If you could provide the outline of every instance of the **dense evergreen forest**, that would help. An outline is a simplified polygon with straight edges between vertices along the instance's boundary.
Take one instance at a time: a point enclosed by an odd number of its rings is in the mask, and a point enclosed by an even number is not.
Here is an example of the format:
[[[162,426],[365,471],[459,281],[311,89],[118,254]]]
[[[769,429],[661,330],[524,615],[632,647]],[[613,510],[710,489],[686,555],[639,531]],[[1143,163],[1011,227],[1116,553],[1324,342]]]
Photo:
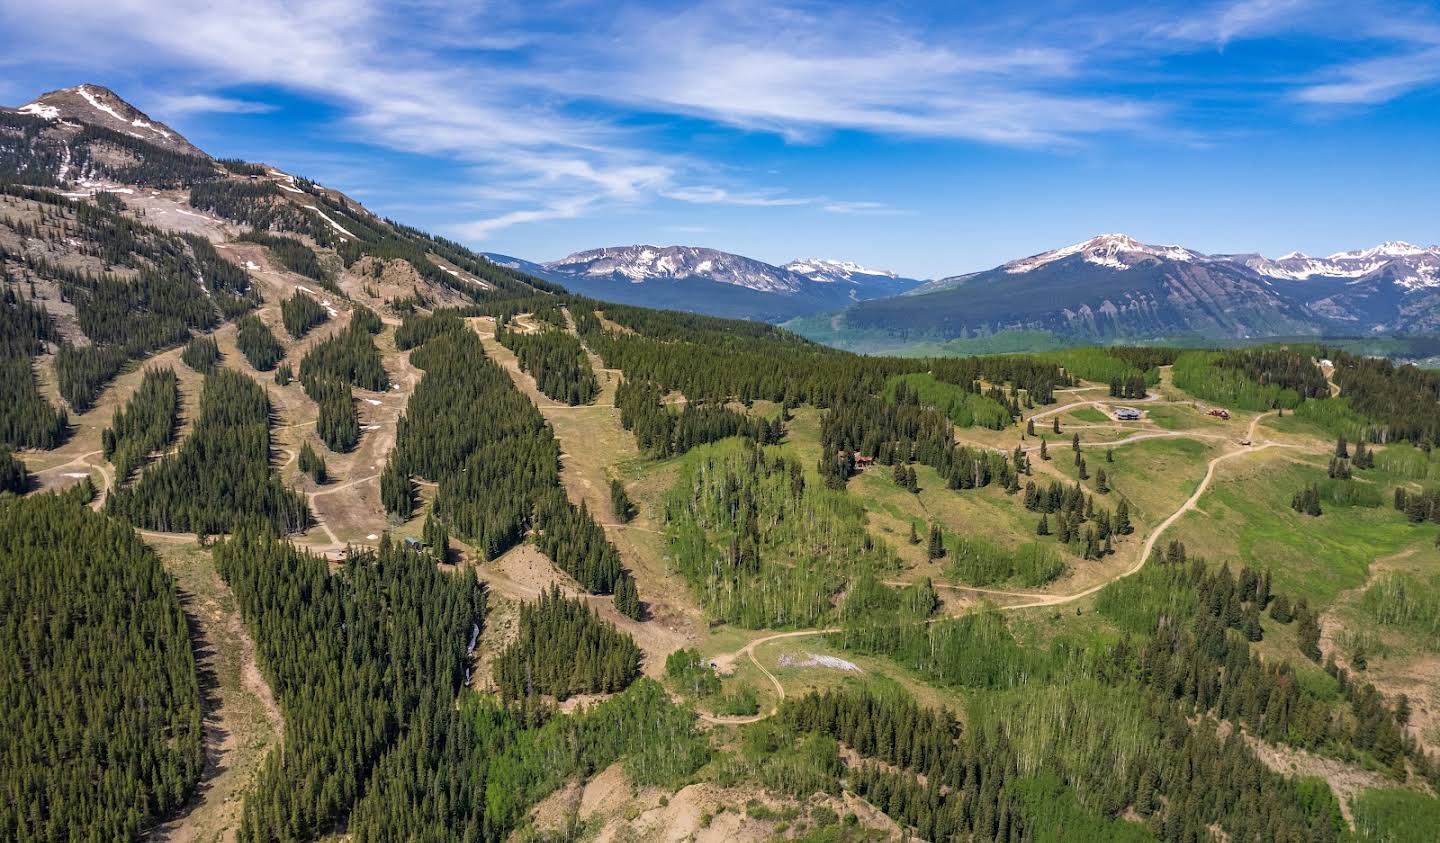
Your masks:
[[[517,638],[497,658],[494,665],[495,679],[505,699],[515,700],[542,694],[562,700],[576,694],[617,692],[628,686],[639,674],[640,652],[633,639],[596,615],[583,599],[566,597],[557,586],[553,586],[535,602],[521,605]]]
[[[332,574],[327,563],[261,531],[245,528],[214,549],[216,566],[233,590],[257,648],[262,667],[285,717],[284,746],[269,755],[247,800],[240,834],[242,840],[311,839],[337,826],[364,791],[383,755],[409,731],[427,732],[432,724],[451,719],[454,696],[466,676],[469,650],[484,619],[485,601],[478,579],[468,573],[453,575],[438,571],[432,558],[384,539],[377,551],[351,551],[340,570]]]
[[[349,385],[333,378],[316,376],[305,383],[306,393],[317,403],[318,413],[316,426],[317,434],[329,449],[335,452],[348,452],[354,449],[360,440],[361,432],[357,407]]]
[[[515,353],[523,370],[535,377],[537,388],[548,397],[573,406],[592,402],[599,391],[599,385],[579,341],[564,330],[552,328],[533,333],[513,330],[499,325],[496,332],[496,340]]]
[[[142,528],[167,532],[226,533],[249,519],[261,518],[282,534],[301,530],[311,525],[311,516],[304,497],[284,487],[270,471],[270,403],[263,387],[250,378],[231,369],[219,369],[206,377],[193,430],[174,455],[162,459],[146,470],[132,486],[115,490],[106,500],[107,510]]]
[[[0,502],[0,735],[0,838],[12,841],[131,840],[188,799],[204,765],[199,687],[187,624],[172,581],[152,551],[124,524],[88,509],[69,497],[45,494]]]
[[[110,427],[102,433],[103,454],[115,467],[117,484],[123,484],[143,460],[169,443],[176,429],[180,404],[178,378],[172,368],[150,368],[145,371],[141,384],[123,408],[116,408]]]
[[[317,255],[311,248],[296,238],[266,232],[259,230],[248,230],[237,238],[242,241],[255,243],[267,247],[282,265],[289,270],[315,280],[333,292],[338,290],[324,273]]]

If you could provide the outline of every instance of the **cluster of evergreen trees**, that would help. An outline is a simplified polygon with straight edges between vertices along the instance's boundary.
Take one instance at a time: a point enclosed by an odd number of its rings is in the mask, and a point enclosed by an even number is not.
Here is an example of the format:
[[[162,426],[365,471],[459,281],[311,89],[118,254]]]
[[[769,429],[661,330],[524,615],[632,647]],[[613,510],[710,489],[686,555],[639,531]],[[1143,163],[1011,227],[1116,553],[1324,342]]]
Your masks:
[[[870,456],[883,465],[916,461],[935,467],[950,489],[982,488],[996,482],[1009,488],[1017,483],[1016,470],[1005,454],[989,450],[956,445],[952,424],[936,409],[913,403],[897,404],[872,396],[864,396],[835,405],[822,419],[821,431],[822,458],[818,469],[828,485],[839,489],[854,471],[857,457]]]
[[[553,586],[534,603],[521,605],[517,638],[499,655],[494,664],[495,680],[506,700],[515,700],[536,695],[549,695],[561,700],[576,694],[616,692],[625,689],[639,674],[640,651],[633,639],[596,615],[583,599],[566,597],[557,586]]]
[[[1134,528],[1130,520],[1128,500],[1121,498],[1113,515],[1109,510],[1095,505],[1094,496],[1086,493],[1078,481],[1071,486],[1058,481],[1052,481],[1042,488],[1033,481],[1027,481],[1024,491],[1023,503],[1027,510],[1042,513],[1036,534],[1042,536],[1055,535],[1061,544],[1081,543],[1080,554],[1086,559],[1095,559],[1113,552],[1114,537],[1132,533]],[[1053,527],[1050,520],[1051,515],[1055,516]]]
[[[455,695],[467,676],[469,650],[484,619],[484,593],[474,575],[443,573],[430,557],[383,538],[378,551],[350,552],[339,572],[331,573],[329,563],[273,538],[267,531],[244,528],[213,551],[217,568],[232,589],[255,642],[260,663],[281,708],[285,723],[284,745],[269,754],[246,801],[240,832],[240,840],[310,839],[324,834],[346,818],[358,796],[372,786],[381,758],[411,732],[434,733],[434,726],[453,717]]]
[[[1413,524],[1428,521],[1440,522],[1440,489],[1430,489],[1417,492],[1409,491],[1401,485],[1394,490],[1394,509],[1404,513]]]
[[[1317,485],[1311,484],[1293,494],[1290,507],[1296,512],[1315,517],[1322,515],[1321,498]]]
[[[252,229],[242,233],[238,239],[242,241],[255,243],[267,247],[286,269],[310,278],[333,292],[339,290],[325,274],[314,250],[296,238],[271,233],[258,229]]]
[[[270,371],[285,357],[285,351],[269,327],[253,314],[248,314],[237,321],[237,346],[252,367],[259,371]]]
[[[562,329],[546,329],[533,334],[497,327],[496,339],[515,354],[523,370],[533,376],[540,391],[552,399],[573,406],[592,402],[599,391],[599,384],[578,339]]]
[[[270,470],[270,403],[263,387],[245,375],[223,367],[205,378],[194,428],[177,453],[154,464],[130,487],[117,489],[106,499],[107,510],[142,528],[166,532],[225,533],[250,519],[261,518],[282,534],[307,529],[313,523],[305,497],[283,486]]]
[[[647,454],[663,458],[683,453],[699,445],[735,436],[743,436],[763,444],[777,444],[783,438],[784,429],[782,421],[762,418],[752,419],[745,414],[723,406],[701,405],[686,402],[677,414],[663,403],[664,393],[653,381],[627,379],[616,388],[615,405],[620,409],[622,426],[634,433],[638,447]]]
[[[359,442],[361,433],[357,408],[349,385],[329,377],[314,376],[304,383],[306,392],[318,406],[316,430],[321,440],[332,451],[341,453],[353,450]]]
[[[299,339],[306,335],[311,329],[325,322],[329,317],[328,312],[311,296],[297,290],[294,294],[281,302],[282,320],[287,332],[295,339]]]
[[[181,360],[193,370],[202,374],[208,374],[212,372],[223,358],[214,335],[206,334],[193,337],[182,350]]]
[[[123,408],[117,408],[113,414],[111,426],[102,432],[102,453],[115,467],[117,484],[123,484],[145,457],[157,451],[170,442],[177,425],[180,399],[177,376],[172,368],[150,368],[145,371],[140,386]]]
[[[93,512],[69,496],[45,494],[0,503],[0,736],[0,838],[7,840],[132,840],[188,800],[204,766],[200,695],[186,619],[171,580],[152,551],[124,524]]]
[[[317,454],[308,441],[303,444],[297,456],[297,462],[300,471],[310,476],[315,483],[320,484],[326,483],[329,477],[327,466],[323,457]]]
[[[299,379],[307,385],[317,379],[332,379],[374,392],[389,390],[390,382],[366,319],[354,317],[344,330],[313,346],[300,362]]]
[[[540,412],[514,385],[508,373],[486,355],[478,335],[457,318],[443,318],[430,324],[449,325],[412,352],[411,362],[425,372],[397,426],[397,443],[381,479],[381,496],[387,512],[408,519],[414,506],[412,476],[426,477],[440,484],[432,512],[488,560],[517,544],[532,527],[539,547],[560,567],[593,593],[615,593],[618,608],[629,617],[640,617],[643,611],[631,576],[620,564],[619,554],[585,507],[571,505],[559,483],[559,446]]]

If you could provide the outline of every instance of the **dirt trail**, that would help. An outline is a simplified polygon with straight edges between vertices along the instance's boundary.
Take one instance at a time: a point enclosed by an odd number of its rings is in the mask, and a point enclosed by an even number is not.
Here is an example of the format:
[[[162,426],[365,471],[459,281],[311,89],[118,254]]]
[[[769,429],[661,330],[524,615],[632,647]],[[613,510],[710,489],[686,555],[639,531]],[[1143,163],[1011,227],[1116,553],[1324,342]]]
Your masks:
[[[215,570],[208,554],[177,549],[162,554],[168,570],[175,574],[195,647],[203,698],[206,764],[197,793],[183,812],[164,823],[154,831],[149,839],[171,843],[236,839],[244,795],[266,756],[283,738],[283,718],[269,686],[258,667],[255,645],[240,615],[233,594]]]

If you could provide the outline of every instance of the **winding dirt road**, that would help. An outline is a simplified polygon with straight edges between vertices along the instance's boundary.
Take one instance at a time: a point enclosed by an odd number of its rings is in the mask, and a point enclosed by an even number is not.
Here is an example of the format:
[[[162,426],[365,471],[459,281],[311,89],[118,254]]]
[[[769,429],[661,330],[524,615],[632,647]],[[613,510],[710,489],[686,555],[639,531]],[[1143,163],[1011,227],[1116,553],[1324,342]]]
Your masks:
[[[975,593],[1036,599],[999,608],[1002,612],[1032,608],[1065,605],[1095,594],[1111,583],[1139,573],[1145,566],[1161,536],[1187,513],[1193,510],[1213,482],[1218,466],[1224,462],[1271,448],[1296,448],[1300,446],[1268,441],[1252,446],[1243,446],[1215,457],[1207,463],[1206,473],[1192,495],[1174,512],[1155,527],[1147,537],[1134,565],[1111,578],[1081,591],[1062,595],[1046,595],[1024,592],[1013,592],[953,585],[946,587]],[[751,641],[735,653],[717,658],[717,662],[730,666],[745,656],[770,682],[777,692],[776,706],[769,712],[745,717],[728,717],[700,713],[701,719],[711,723],[726,725],[738,725],[757,722],[774,715],[786,695],[783,685],[756,657],[755,651],[758,646],[778,640],[832,634],[843,630],[833,627],[790,631],[764,636]],[[1146,434],[1111,444],[1119,444],[1170,435],[1212,437],[1206,434],[1177,433]],[[1249,424],[1246,439],[1253,442],[1260,421],[1274,412],[1258,414]],[[947,615],[922,621],[926,626],[950,619],[956,616]]]

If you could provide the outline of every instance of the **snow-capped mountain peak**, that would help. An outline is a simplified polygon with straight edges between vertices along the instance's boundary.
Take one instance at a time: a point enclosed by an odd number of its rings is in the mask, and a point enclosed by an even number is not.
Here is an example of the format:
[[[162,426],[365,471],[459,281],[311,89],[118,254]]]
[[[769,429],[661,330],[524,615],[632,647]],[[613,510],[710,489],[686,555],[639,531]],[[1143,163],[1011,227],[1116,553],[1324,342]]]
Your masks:
[[[1004,265],[1005,271],[1012,274],[1026,273],[1048,264],[1076,255],[1080,255],[1085,262],[1118,270],[1128,270],[1142,261],[1157,259],[1188,262],[1203,258],[1200,254],[1176,245],[1156,245],[1144,244],[1125,234],[1113,233],[1099,235],[1088,240],[1058,249],[1010,262]]]
[[[857,276],[867,279],[899,279],[898,274],[890,270],[872,269],[851,261],[816,258],[793,260],[786,264],[782,268],[805,276],[817,282],[828,283],[839,281],[854,283],[858,280]]]
[[[736,285],[759,291],[791,293],[797,291],[806,280],[789,270],[745,257],[702,247],[634,245],[602,248],[574,253],[564,258],[544,264],[547,270],[563,273],[623,278],[633,283],[642,283],[654,279],[684,280],[698,278]]]
[[[205,156],[203,152],[170,127],[148,116],[106,87],[92,84],[83,84],[73,87],[52,91],[42,95],[32,102],[20,107],[18,111],[48,120],[97,125],[144,141],[148,143],[192,155]]]

